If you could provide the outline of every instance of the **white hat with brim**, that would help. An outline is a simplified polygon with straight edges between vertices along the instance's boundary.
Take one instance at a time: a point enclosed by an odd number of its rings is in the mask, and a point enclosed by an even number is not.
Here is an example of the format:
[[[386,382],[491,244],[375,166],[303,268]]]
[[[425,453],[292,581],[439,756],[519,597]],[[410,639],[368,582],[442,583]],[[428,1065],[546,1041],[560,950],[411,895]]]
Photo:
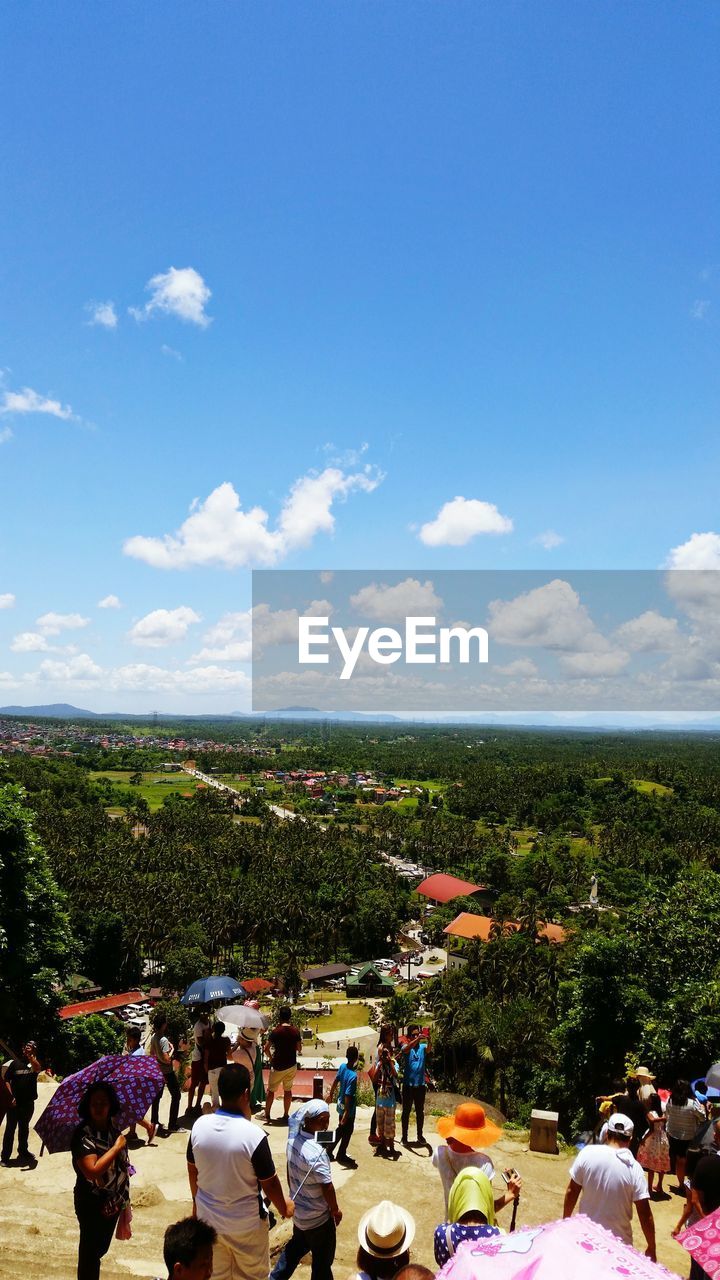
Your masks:
[[[639,1066],[634,1073],[635,1078],[652,1082],[657,1078],[650,1072],[648,1068],[644,1066]]]
[[[361,1247],[371,1256],[379,1258],[390,1258],[399,1256],[409,1249],[415,1234],[415,1220],[404,1208],[390,1201],[385,1200],[376,1205],[363,1215],[358,1226],[358,1240]]]

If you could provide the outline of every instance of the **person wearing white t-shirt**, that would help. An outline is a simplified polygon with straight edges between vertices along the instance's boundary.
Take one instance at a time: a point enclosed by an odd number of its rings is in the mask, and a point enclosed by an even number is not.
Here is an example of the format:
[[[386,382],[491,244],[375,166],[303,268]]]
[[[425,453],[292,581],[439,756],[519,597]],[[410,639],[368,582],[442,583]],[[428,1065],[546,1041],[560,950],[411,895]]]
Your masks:
[[[627,1244],[632,1246],[632,1212],[634,1204],[647,1245],[646,1255],[656,1262],[655,1230],[646,1178],[643,1170],[629,1149],[633,1134],[633,1122],[621,1112],[610,1117],[607,1127],[607,1141],[602,1145],[588,1145],[579,1153],[570,1170],[570,1180],[565,1194],[563,1218],[570,1217],[581,1196],[581,1212],[617,1236]]]
[[[261,1190],[283,1218],[293,1217],[294,1202],[286,1198],[276,1172],[266,1133],[251,1120],[249,1073],[244,1066],[230,1064],[220,1070],[219,1082],[220,1106],[216,1112],[201,1116],[194,1124],[187,1149],[188,1173],[193,1202],[193,1214],[213,1226],[218,1235],[213,1251],[213,1280],[267,1280],[270,1271],[268,1218],[263,1205]]]

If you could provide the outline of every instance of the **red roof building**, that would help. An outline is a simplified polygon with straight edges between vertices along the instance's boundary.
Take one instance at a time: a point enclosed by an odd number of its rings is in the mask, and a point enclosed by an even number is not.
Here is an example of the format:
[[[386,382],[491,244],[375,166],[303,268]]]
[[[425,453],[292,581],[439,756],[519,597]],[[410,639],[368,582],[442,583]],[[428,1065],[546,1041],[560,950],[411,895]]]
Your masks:
[[[449,874],[439,873],[426,878],[417,888],[417,892],[427,898],[438,903],[445,903],[457,897],[470,895],[483,890],[485,886],[479,886],[463,880]]]
[[[442,932],[452,937],[468,939],[478,939],[484,942],[489,940],[491,930],[496,921],[489,917],[466,912],[461,912]],[[564,929],[559,925],[550,923],[542,925],[538,930],[538,938],[546,938],[550,943],[560,944],[564,943],[567,935]],[[516,921],[503,921],[503,931],[516,931],[521,927]]]
[[[138,1004],[143,1002],[146,998],[142,991],[136,990],[65,1006],[58,1011],[61,1019],[67,1019],[82,1015],[101,1013],[117,1010],[129,1004]]]

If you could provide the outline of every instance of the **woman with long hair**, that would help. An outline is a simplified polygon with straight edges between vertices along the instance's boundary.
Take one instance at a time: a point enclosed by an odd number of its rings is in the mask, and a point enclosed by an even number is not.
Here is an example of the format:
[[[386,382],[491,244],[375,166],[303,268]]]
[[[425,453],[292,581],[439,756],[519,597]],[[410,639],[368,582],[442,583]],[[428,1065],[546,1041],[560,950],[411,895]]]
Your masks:
[[[394,1054],[397,1044],[397,1030],[391,1023],[384,1023],[380,1026],[378,1041],[373,1061],[370,1068],[369,1075],[373,1086],[375,1097],[375,1102],[371,1119],[369,1138],[369,1144],[376,1147],[380,1146],[380,1141],[377,1136],[377,1115],[376,1111],[377,1101],[377,1087],[376,1080],[379,1052],[382,1046],[388,1047]]]
[[[80,1122],[73,1137],[71,1149],[76,1178],[74,1193],[74,1206],[80,1229],[77,1274],[77,1280],[99,1280],[102,1259],[108,1251],[120,1217],[130,1204],[128,1156],[125,1139],[114,1124],[114,1117],[120,1112],[120,1105],[112,1084],[98,1081],[87,1088],[78,1106]]]

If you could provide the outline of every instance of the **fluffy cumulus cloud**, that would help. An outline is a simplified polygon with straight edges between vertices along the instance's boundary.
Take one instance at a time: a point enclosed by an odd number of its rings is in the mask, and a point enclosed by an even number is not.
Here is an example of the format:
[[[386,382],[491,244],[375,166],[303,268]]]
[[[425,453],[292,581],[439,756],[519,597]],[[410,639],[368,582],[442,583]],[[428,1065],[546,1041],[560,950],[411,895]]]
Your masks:
[[[246,611],[227,613],[203,635],[203,648],[191,657],[190,662],[248,662],[252,659],[253,646],[257,657],[266,647],[297,642],[299,613],[296,609],[273,610],[266,604],[261,603]],[[302,611],[307,616],[330,616],[333,611],[333,604],[326,600],[313,600]]]
[[[714,532],[692,533],[689,539],[671,550],[666,560],[665,567],[672,570],[715,570],[720,569],[720,534]]]
[[[553,650],[587,652],[606,651],[610,646],[594,625],[586,606],[582,604],[578,593],[563,579],[556,579],[540,587],[535,588],[508,601],[496,600],[489,604],[488,632],[494,641],[512,645],[537,646]]]
[[[135,623],[129,632],[129,639],[134,645],[152,648],[161,648],[182,641],[185,637],[190,626],[201,621],[200,615],[188,606],[181,606],[172,610],[158,609],[149,613]]]
[[[476,536],[482,534],[505,534],[513,531],[513,521],[500,513],[496,505],[476,499],[468,499],[458,496],[444,504],[434,519],[422,525],[418,535],[421,541],[428,546],[463,546]]]
[[[122,608],[122,604],[119,598],[113,594],[109,594],[98,601],[97,607],[100,609],[110,609],[114,610]]]
[[[429,579],[421,583],[418,579],[408,578],[398,584],[371,583],[350,597],[350,604],[362,616],[381,621],[403,620],[408,616],[439,616],[443,607],[443,602],[436,592],[433,584]]]
[[[7,592],[9,593],[0,593],[0,610],[7,610],[13,608],[16,602],[15,594]]]
[[[57,635],[64,631],[82,629],[89,624],[90,619],[78,613],[61,614],[50,611],[36,618],[36,624],[42,635]]]
[[[190,660],[194,662],[208,661],[213,662],[225,662],[229,661],[248,662],[252,655],[251,611],[229,612],[222,616],[218,622],[206,631],[202,638],[203,648]]]
[[[66,684],[82,687],[98,684],[104,674],[102,669],[87,653],[80,653],[64,660],[50,659],[44,659],[40,664],[37,676],[41,680],[53,683]]]
[[[150,295],[149,301],[142,307],[129,309],[136,320],[143,320],[158,314],[172,316],[205,329],[212,321],[206,313],[205,308],[211,296],[211,292],[201,274],[192,267],[179,268],[171,267],[165,272],[156,274],[147,283],[146,290]]]
[[[118,317],[114,305],[112,301],[104,302],[91,302],[85,305],[90,317],[88,322],[90,325],[112,330],[116,328],[118,324]]]
[[[52,647],[45,636],[39,633],[33,632],[23,632],[15,636],[11,642],[10,647],[13,652],[21,653],[44,652],[50,651]]]
[[[69,405],[63,405],[59,400],[45,396],[29,387],[25,387],[18,392],[5,390],[1,393],[0,402],[0,414],[16,415],[37,414],[48,415],[66,421],[73,420],[76,416]]]
[[[620,625],[615,634],[618,641],[624,646],[634,652],[658,652],[674,650],[680,641],[678,620],[663,615],[654,610],[647,610],[643,614]]]
[[[125,541],[123,549],[125,554],[161,569],[182,569],[200,566],[215,566],[232,569],[251,564],[271,565],[291,551],[308,546],[318,532],[332,533],[335,521],[332,509],[335,500],[346,498],[353,491],[371,492],[380,483],[382,476],[368,466],[361,472],[347,474],[336,468],[327,468],[318,475],[309,474],[296,481],[283,505],[275,528],[269,528],[269,514],[258,506],[243,511],[239,496],[230,481],[221,484],[202,503],[197,500],[191,505],[190,514],[177,531],[160,537],[134,536]]]
[[[665,576],[666,590],[676,606],[691,620],[699,641],[707,651],[720,657],[720,566],[720,535],[714,532],[693,533],[686,542],[672,549],[667,558],[665,565],[668,571]]]

